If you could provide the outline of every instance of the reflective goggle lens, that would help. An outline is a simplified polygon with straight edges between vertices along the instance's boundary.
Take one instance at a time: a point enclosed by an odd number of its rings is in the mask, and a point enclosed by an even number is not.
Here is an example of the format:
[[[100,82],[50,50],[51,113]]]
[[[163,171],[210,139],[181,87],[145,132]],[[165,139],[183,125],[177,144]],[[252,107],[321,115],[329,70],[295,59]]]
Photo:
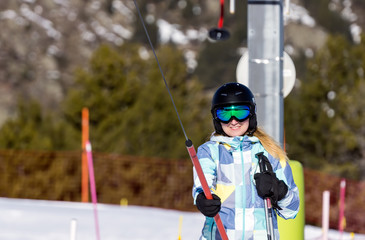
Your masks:
[[[250,114],[250,110],[249,106],[243,105],[234,105],[227,107],[223,107],[216,109],[216,117],[222,122],[227,123],[234,117],[239,121],[243,121],[248,118]]]

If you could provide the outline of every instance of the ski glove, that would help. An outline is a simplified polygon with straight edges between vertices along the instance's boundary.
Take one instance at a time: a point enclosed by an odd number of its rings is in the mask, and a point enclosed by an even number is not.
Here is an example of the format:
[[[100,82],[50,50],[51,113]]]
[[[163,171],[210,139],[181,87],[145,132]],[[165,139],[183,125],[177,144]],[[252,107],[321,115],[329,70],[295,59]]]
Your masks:
[[[220,211],[221,207],[221,201],[219,197],[217,195],[213,194],[212,195],[213,199],[208,199],[206,198],[204,193],[202,192],[200,193],[199,193],[196,199],[196,205],[199,211],[204,215],[208,217],[213,217]]]
[[[281,209],[278,205],[278,201],[279,201],[284,198],[288,190],[287,186],[283,180],[279,180],[273,172],[265,172],[261,173],[257,173],[253,176],[256,182],[256,187],[258,195],[264,199],[269,197],[274,208]]]

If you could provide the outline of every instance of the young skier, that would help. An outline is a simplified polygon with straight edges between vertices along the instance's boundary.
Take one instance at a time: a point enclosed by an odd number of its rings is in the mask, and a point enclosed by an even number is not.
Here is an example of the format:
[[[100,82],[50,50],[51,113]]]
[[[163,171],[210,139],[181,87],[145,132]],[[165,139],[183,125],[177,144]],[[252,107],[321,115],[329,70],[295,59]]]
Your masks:
[[[229,240],[247,239],[254,240],[268,240],[267,233],[264,203],[263,198],[269,197],[277,214],[285,219],[295,218],[299,209],[299,195],[298,190],[293,180],[292,172],[285,152],[273,139],[257,127],[256,106],[253,94],[246,86],[238,83],[228,83],[220,87],[213,96],[211,109],[215,131],[209,140],[198,148],[197,155],[213,197],[213,199],[206,199],[194,168],[194,182],[193,193],[194,201],[199,211],[207,217],[202,232],[201,240],[221,239],[213,217],[219,212]],[[272,172],[261,173],[256,154],[262,152],[272,167]],[[276,214],[272,214],[275,239],[279,239]]]

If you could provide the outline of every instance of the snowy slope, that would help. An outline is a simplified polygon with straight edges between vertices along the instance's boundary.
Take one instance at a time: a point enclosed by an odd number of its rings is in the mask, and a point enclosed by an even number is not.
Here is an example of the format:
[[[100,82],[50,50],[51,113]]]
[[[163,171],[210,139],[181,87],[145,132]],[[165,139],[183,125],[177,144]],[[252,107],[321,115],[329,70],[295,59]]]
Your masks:
[[[91,240],[96,239],[93,209],[92,204],[88,204],[71,202],[63,202],[36,200],[0,198],[0,240],[66,240],[70,239],[70,228],[72,219],[77,219],[77,229],[76,240]],[[183,216],[181,240],[195,240],[199,238],[200,233],[204,218],[200,213],[195,213],[144,207],[131,206],[125,207],[114,205],[98,204],[98,211],[101,240],[174,240],[178,239],[179,226],[179,217]],[[316,227],[306,226],[305,231],[305,240],[316,239],[321,235],[321,229]],[[335,231],[330,231],[330,239],[339,239],[339,234]],[[365,235],[355,235],[354,240],[365,239]],[[351,239],[349,233],[343,235],[342,240]]]
[[[0,240],[63,240],[70,239],[70,225],[72,219],[77,219],[77,240],[87,240],[96,239],[93,210],[92,204],[87,204],[71,202],[63,202],[32,200],[12,199],[0,198]],[[198,213],[181,212],[172,210],[164,210],[155,208],[139,207],[133,206],[123,207],[116,205],[112,205],[98,204],[98,211],[101,239],[106,240],[125,239],[142,240],[147,239],[151,240],[174,239],[178,238],[179,217],[183,215],[182,239],[198,239],[201,227],[203,223],[204,219],[202,215]]]

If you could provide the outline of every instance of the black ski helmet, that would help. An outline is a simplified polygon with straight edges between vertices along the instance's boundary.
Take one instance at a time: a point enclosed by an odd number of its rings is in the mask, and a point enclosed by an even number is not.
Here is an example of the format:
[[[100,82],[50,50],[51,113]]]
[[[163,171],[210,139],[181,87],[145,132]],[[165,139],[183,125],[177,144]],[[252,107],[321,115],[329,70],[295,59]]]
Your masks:
[[[213,122],[216,134],[226,135],[223,130],[220,121],[217,119],[215,117],[214,111],[219,107],[230,105],[243,104],[248,105],[250,109],[249,126],[247,131],[249,136],[253,135],[257,128],[256,107],[255,99],[253,94],[249,88],[242,84],[233,82],[231,83],[227,83],[218,88],[213,97],[212,102],[211,112],[213,116]]]

